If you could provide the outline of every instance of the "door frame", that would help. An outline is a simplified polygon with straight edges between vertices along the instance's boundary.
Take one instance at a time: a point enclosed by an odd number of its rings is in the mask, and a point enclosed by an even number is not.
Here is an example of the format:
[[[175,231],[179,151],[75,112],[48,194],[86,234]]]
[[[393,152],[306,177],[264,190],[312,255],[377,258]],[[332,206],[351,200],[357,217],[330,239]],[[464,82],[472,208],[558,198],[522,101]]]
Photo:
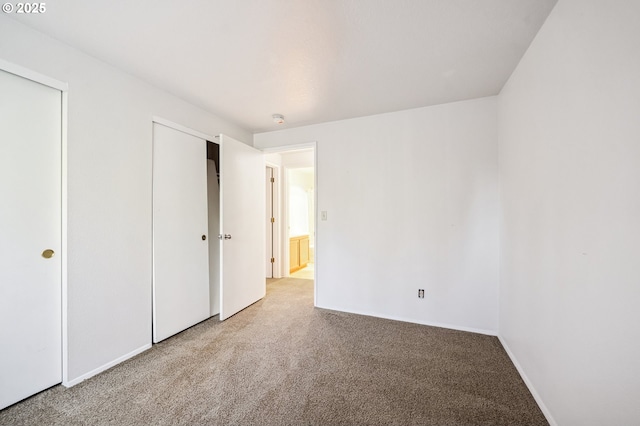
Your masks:
[[[60,137],[61,161],[60,167],[61,187],[61,248],[60,252],[61,264],[61,293],[60,297],[61,309],[61,345],[62,351],[61,382],[66,388],[71,386],[68,376],[68,265],[67,261],[68,233],[68,110],[68,95],[69,87],[67,83],[13,63],[0,59],[0,70],[54,89],[61,92],[61,133]]]
[[[314,269],[314,306],[317,306],[317,297],[319,285],[318,276],[319,267],[318,262],[317,250],[319,238],[321,233],[318,228],[319,209],[318,202],[318,196],[319,192],[318,183],[318,156],[317,141],[304,143],[264,148],[260,148],[265,154],[276,153],[281,153],[298,150],[313,148],[314,160],[314,218],[315,244],[313,257]],[[281,209],[280,214],[280,219],[281,226],[279,230],[278,237],[280,244],[280,251],[275,253],[280,255],[281,259],[280,268],[281,277],[289,277],[288,267],[289,261],[289,245],[284,243],[288,240],[288,218],[285,207],[288,205],[288,191],[287,186],[286,167],[282,166],[277,166],[280,179],[279,189],[281,190],[278,208]]]
[[[196,137],[208,141],[215,143],[219,145],[218,136],[213,136],[197,131],[161,117],[153,115],[152,120],[152,124],[157,123],[165,126],[182,132]]]

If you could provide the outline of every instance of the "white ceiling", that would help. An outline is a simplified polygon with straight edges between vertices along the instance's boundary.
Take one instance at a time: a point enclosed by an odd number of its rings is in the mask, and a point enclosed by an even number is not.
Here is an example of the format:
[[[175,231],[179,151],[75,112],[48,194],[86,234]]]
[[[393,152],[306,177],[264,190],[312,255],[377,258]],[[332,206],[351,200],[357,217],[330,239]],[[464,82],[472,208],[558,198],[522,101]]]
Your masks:
[[[15,19],[147,81],[213,113],[233,121],[251,131],[257,132],[394,111],[498,94],[557,0],[141,0],[58,0],[47,3],[47,11],[41,15],[10,15]],[[278,127],[270,118],[273,113],[284,114],[287,123]]]

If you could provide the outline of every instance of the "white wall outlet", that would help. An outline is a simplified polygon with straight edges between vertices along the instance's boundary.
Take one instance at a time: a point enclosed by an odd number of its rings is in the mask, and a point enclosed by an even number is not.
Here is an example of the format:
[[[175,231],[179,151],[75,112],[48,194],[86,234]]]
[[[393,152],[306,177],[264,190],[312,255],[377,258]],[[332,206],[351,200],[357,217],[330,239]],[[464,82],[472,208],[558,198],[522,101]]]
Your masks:
[[[321,211],[321,219],[322,221],[326,221],[327,219],[327,211]]]

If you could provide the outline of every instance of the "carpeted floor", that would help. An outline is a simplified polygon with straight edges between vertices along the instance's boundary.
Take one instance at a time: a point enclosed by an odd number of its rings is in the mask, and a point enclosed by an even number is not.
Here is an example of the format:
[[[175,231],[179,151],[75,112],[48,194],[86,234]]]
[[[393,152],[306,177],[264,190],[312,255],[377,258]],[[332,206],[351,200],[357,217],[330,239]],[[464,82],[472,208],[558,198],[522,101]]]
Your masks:
[[[313,281],[301,279],[283,279],[269,282],[267,297],[222,323],[215,317],[161,343],[146,352],[72,388],[54,387],[0,412],[0,425],[132,425],[137,424],[172,425],[224,424],[229,425],[362,425],[373,424],[414,425],[547,425],[546,421],[497,339],[489,336],[355,315],[313,308]]]

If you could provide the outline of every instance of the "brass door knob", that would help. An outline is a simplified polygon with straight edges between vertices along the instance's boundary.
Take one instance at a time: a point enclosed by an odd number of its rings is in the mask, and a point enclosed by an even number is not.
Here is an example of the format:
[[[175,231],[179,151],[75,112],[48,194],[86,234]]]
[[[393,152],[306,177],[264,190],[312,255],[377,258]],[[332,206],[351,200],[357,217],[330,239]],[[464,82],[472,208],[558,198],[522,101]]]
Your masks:
[[[54,250],[48,249],[47,249],[42,252],[42,257],[46,259],[52,258],[55,254]]]

